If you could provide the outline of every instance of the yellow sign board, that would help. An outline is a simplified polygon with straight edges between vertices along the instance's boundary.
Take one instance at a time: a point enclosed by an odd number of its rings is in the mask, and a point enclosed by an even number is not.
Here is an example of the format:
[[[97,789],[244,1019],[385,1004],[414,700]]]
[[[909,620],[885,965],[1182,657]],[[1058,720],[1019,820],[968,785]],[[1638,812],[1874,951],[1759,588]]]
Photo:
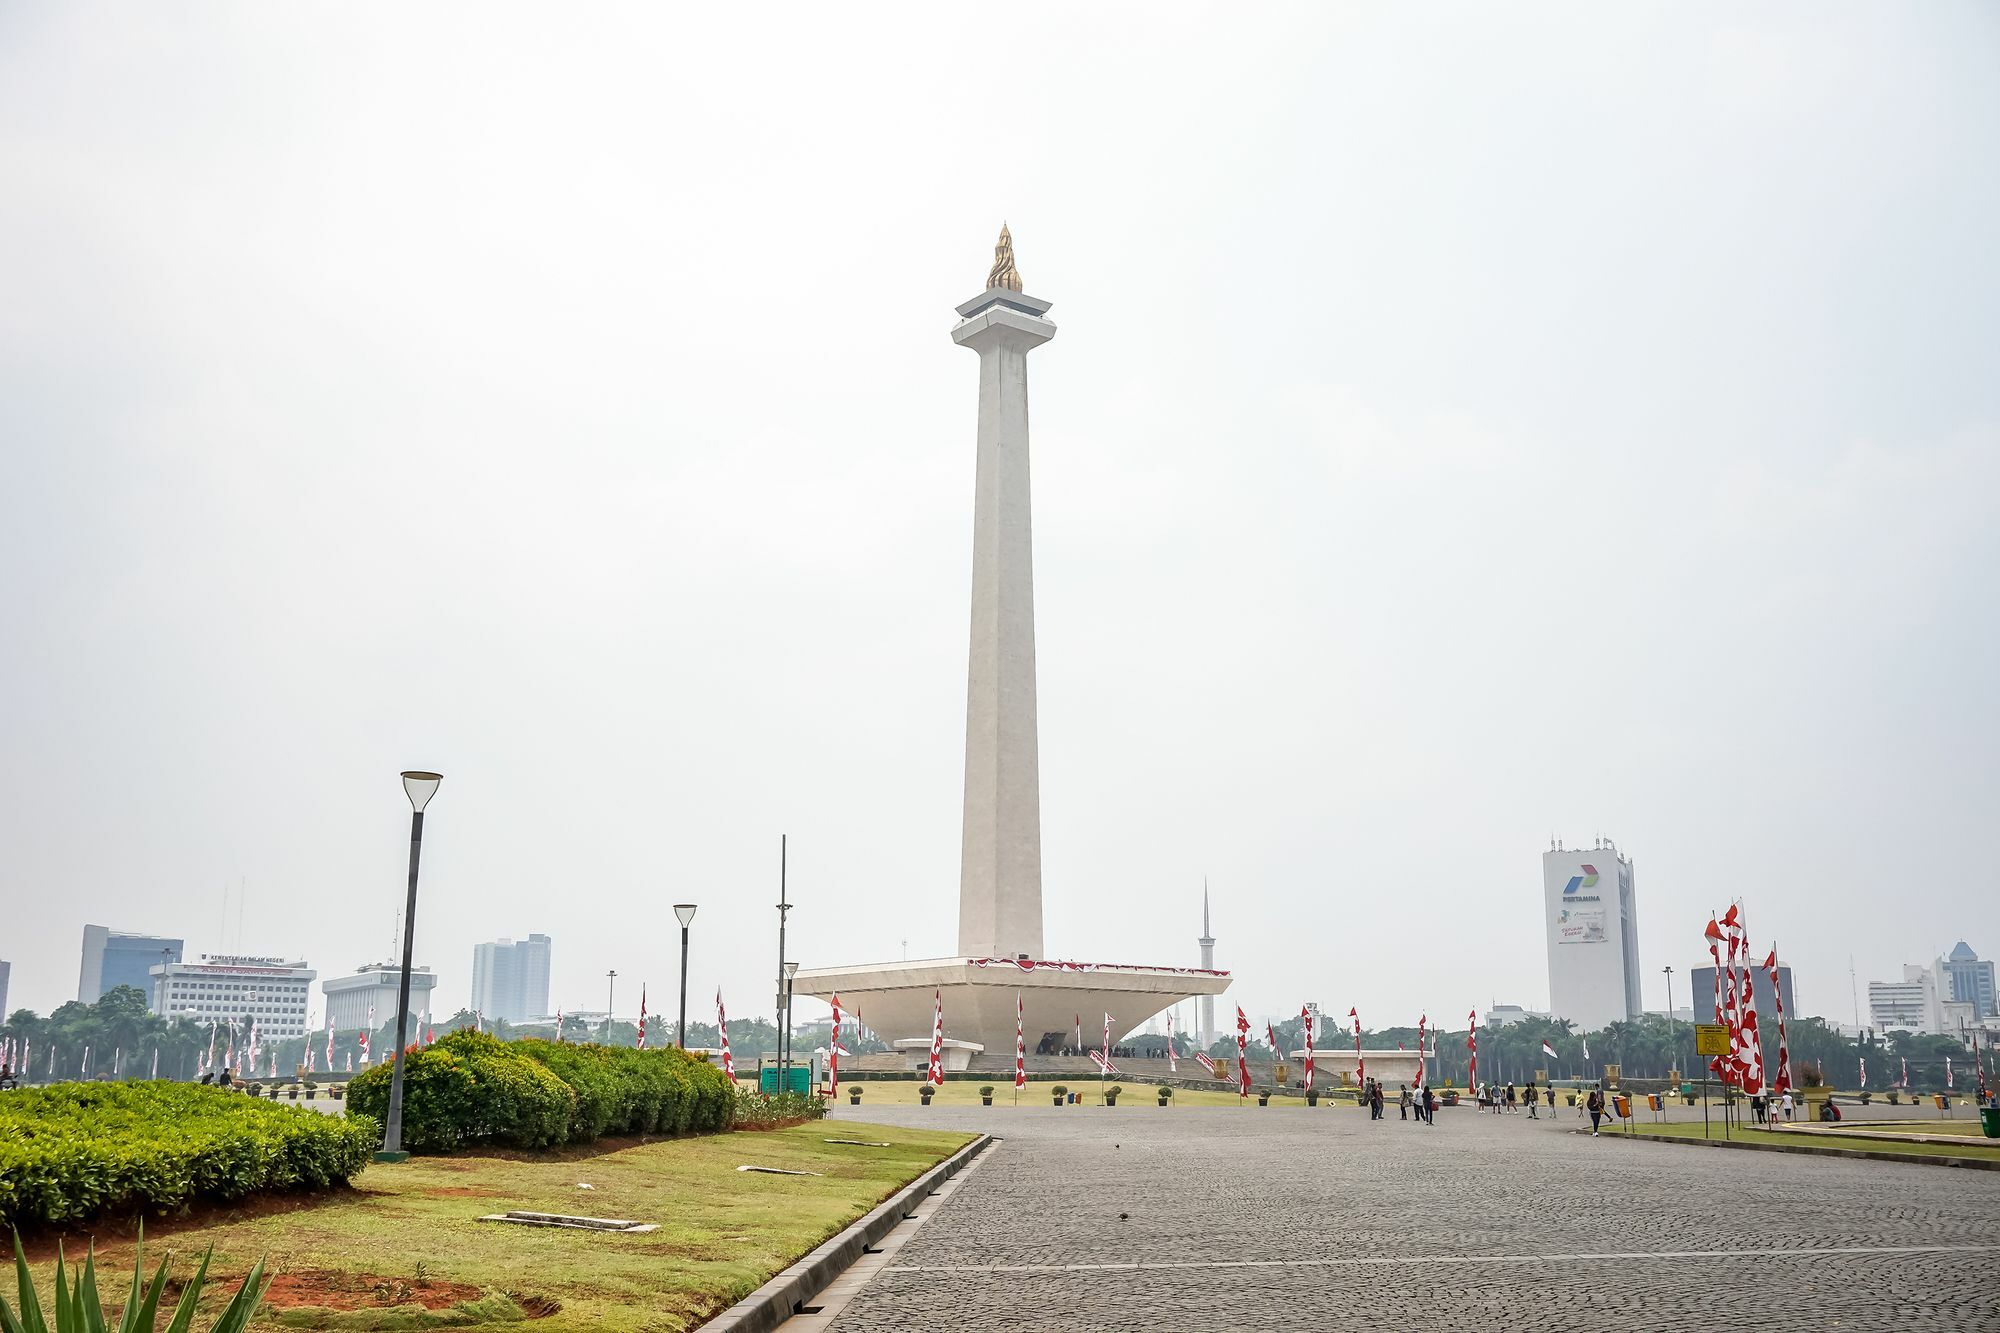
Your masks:
[[[1695,1024],[1697,1054],[1705,1057],[1726,1056],[1730,1053],[1729,1031],[1726,1025],[1719,1024]]]

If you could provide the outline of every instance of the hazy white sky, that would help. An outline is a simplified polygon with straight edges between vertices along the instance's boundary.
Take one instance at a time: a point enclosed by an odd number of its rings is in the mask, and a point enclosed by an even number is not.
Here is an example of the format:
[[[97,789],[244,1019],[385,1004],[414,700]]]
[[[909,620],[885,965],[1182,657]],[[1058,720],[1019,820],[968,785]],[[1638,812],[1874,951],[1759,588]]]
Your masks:
[[[811,965],[950,952],[955,941],[976,361],[946,336],[1008,219],[1025,279],[1062,331],[1032,362],[1047,936],[1061,957],[1192,964],[1202,876],[1214,884],[1219,957],[1253,1015],[1357,1004],[1369,1026],[1547,999],[1539,852],[1609,834],[1636,859],[1647,1004],[1662,1004],[1661,965],[1695,963],[1706,911],[1736,894],[1796,967],[1802,1008],[1847,1017],[1849,954],[1863,981],[1968,941],[2000,954],[2000,893],[1984,845],[2000,795],[2000,374],[2000,11],[1989,5],[1087,7],[127,6],[11,2],[0,12],[0,955],[15,962],[10,1008],[70,998],[85,921],[308,959],[327,976],[385,955],[403,890],[405,767],[437,767],[417,942],[447,1009],[467,998],[475,941],[548,931],[560,1006],[601,1007],[605,969],[670,1008],[677,899],[697,900],[691,993],[769,1007],[779,833],[791,834],[794,956]],[[249,886],[240,942],[221,889]]]

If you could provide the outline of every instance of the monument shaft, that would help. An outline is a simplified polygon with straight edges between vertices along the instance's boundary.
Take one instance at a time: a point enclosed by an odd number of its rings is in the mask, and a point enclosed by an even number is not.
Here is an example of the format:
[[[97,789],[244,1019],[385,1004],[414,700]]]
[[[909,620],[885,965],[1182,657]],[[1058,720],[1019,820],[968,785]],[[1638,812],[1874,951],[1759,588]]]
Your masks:
[[[1034,308],[1046,305],[997,287],[968,305],[952,338],[980,355],[973,569],[963,810],[959,952],[970,957],[1043,957],[1041,861],[1027,370],[1027,352],[1054,335],[1055,327]]]

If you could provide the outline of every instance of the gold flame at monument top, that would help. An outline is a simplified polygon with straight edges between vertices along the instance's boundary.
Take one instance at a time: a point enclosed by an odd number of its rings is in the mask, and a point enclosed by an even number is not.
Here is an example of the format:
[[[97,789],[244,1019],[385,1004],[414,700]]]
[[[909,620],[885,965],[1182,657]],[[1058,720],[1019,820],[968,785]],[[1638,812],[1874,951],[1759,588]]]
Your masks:
[[[994,262],[988,278],[988,289],[1003,288],[1019,293],[1023,290],[1022,280],[1016,270],[1011,235],[1004,222],[996,245]]]

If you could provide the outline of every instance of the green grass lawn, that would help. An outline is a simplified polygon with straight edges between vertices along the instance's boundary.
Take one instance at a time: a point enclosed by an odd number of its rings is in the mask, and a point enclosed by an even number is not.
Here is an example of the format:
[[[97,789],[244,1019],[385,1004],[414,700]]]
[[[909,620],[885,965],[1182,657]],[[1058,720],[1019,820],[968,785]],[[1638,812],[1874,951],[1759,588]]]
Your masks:
[[[1909,1143],[1873,1138],[1849,1144],[1832,1135],[1810,1134],[1736,1126],[1729,1132],[1732,1139],[1764,1143],[1779,1143],[1840,1150],[1850,1148],[1856,1151],[1886,1152],[1917,1156],[1973,1157],[2000,1160],[2000,1146],[1988,1146],[1990,1141],[1944,1144]],[[1695,1123],[1671,1124],[1639,1124],[1634,1127],[1641,1136],[1701,1139],[1704,1126]],[[1709,1138],[1723,1138],[1721,1124],[1710,1126]],[[1605,1131],[1623,1135],[1624,1129]],[[1930,1126],[1922,1125],[1921,1132],[1930,1132]],[[1883,1129],[1895,1128],[1884,1124]]]
[[[872,1106],[912,1106],[920,1103],[920,1080],[882,1080],[843,1085],[837,1103],[839,1117],[852,1117],[857,1109],[849,1105],[849,1088],[857,1086],[864,1090],[859,1110],[864,1113]],[[1239,1106],[1238,1094],[1218,1082],[1214,1089],[1176,1089],[1168,1110],[1183,1107]],[[1120,1079],[1116,1084],[1123,1087],[1115,1109],[1129,1108],[1158,1113],[1156,1085]],[[980,1105],[979,1082],[948,1080],[936,1094],[934,1105]],[[1055,1081],[1033,1081],[1019,1093],[1019,1106],[1050,1108]],[[1092,1080],[1064,1080],[1062,1085],[1081,1095],[1084,1104],[1102,1109],[1099,1082]],[[1017,1103],[1011,1081],[994,1083],[994,1109],[1011,1108]],[[1272,1105],[1304,1107],[1304,1100],[1297,1095],[1274,1099]],[[1256,1109],[1254,1094],[1248,1101],[1249,1109]],[[1330,1103],[1323,1100],[1318,1109],[1327,1110]],[[1358,1109],[1350,1103],[1339,1104],[1345,1109]]]
[[[1841,1133],[1895,1133],[1983,1137],[1982,1127],[1976,1116],[1972,1119],[1924,1119],[1912,1118],[1890,1121],[1859,1121],[1849,1118],[1832,1127]],[[1822,1125],[1817,1127],[1823,1130],[1830,1127]]]
[[[218,1310],[257,1257],[268,1256],[276,1308],[268,1306],[254,1327],[353,1329],[492,1326],[560,1306],[531,1325],[538,1330],[679,1330],[698,1324],[751,1291],[967,1141],[966,1134],[845,1124],[824,1121],[771,1132],[739,1132],[538,1156],[466,1154],[369,1167],[349,1190],[321,1199],[291,1198],[175,1225],[156,1221],[146,1234],[147,1267],[171,1249],[174,1275],[185,1274],[208,1244],[216,1248],[207,1308]],[[660,1224],[652,1234],[611,1235],[480,1222],[478,1216],[516,1209],[622,1218]],[[100,1288],[129,1281],[133,1246],[129,1224],[96,1233]],[[54,1239],[42,1237],[30,1250],[44,1284],[51,1280]],[[820,1172],[799,1177],[737,1171],[739,1163]],[[888,1142],[887,1148],[828,1144],[829,1136]],[[425,1305],[456,1310],[429,1317],[407,1300]],[[87,1237],[70,1236],[67,1249],[78,1255]]]

